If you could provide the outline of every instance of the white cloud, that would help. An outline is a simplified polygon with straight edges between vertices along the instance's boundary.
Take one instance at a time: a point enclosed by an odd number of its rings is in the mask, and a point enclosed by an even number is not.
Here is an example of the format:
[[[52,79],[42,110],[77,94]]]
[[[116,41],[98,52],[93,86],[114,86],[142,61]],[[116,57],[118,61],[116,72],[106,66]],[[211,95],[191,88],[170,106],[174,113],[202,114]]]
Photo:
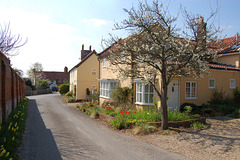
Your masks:
[[[10,8],[1,10],[0,11],[1,18],[6,22],[10,22],[10,26],[13,33],[19,34],[24,38],[28,37],[28,43],[20,49],[20,55],[10,58],[14,68],[15,67],[21,69],[25,72],[33,63],[38,62],[42,63],[44,70],[63,71],[64,66],[68,66],[71,67],[78,63],[79,61],[81,45],[83,43],[91,43],[94,41],[87,37],[82,37],[78,36],[74,33],[76,29],[67,24],[62,24],[54,23],[48,16],[32,12],[27,12],[22,10],[18,8]],[[77,42],[80,45],[76,45]]]
[[[92,18],[94,19],[84,19],[80,21],[80,23],[84,23],[90,25],[94,25],[92,26],[98,27],[104,25],[108,24],[107,23],[107,21],[105,20],[98,19]]]

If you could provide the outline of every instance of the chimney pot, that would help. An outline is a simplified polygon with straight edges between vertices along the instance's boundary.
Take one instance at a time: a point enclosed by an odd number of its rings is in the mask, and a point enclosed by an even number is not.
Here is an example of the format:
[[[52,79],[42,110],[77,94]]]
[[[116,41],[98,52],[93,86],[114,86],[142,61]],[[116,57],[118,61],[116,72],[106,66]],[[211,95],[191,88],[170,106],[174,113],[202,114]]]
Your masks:
[[[84,50],[84,44],[82,44],[82,50]]]
[[[64,72],[67,73],[68,73],[68,69],[65,65]]]
[[[89,49],[91,52],[91,46],[90,44]]]

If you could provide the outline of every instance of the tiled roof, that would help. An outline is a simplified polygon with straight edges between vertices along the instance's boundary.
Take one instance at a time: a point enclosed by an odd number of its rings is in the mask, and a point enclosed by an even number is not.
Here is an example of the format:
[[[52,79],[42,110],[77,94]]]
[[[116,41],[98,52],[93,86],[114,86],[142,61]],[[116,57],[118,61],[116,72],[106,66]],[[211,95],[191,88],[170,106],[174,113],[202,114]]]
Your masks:
[[[226,70],[233,70],[240,71],[240,68],[238,67],[237,67],[230,65],[219,63],[208,63],[209,68],[213,69]]]
[[[65,73],[67,72],[62,72],[48,71],[42,71],[41,74],[44,78],[52,81],[58,79],[69,79],[69,72]]]
[[[225,38],[220,40],[220,43],[221,47],[223,50],[218,53],[221,54],[230,53],[239,52],[240,50],[240,35],[238,35],[238,46],[236,46],[236,36]]]
[[[100,53],[98,54],[99,58],[101,58],[107,56],[109,54],[109,50],[111,49],[115,49],[117,47],[116,44],[119,43],[123,43],[126,38],[124,39],[120,39],[116,42],[111,45],[105,49]]]

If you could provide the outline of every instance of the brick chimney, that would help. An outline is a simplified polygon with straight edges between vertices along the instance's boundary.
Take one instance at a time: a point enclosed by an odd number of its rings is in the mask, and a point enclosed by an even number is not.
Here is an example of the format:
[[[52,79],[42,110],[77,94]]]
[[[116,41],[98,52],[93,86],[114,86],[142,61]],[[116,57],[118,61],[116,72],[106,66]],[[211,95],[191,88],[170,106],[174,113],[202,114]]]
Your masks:
[[[83,60],[91,51],[91,45],[89,46],[89,50],[84,50],[84,44],[82,44],[81,56],[81,60]]]
[[[198,21],[197,22],[197,26],[198,24],[197,29],[197,40],[204,49],[206,46],[206,27],[207,23],[204,22],[204,17],[202,17],[200,16]]]
[[[64,72],[64,73],[68,73],[68,69],[65,65]]]

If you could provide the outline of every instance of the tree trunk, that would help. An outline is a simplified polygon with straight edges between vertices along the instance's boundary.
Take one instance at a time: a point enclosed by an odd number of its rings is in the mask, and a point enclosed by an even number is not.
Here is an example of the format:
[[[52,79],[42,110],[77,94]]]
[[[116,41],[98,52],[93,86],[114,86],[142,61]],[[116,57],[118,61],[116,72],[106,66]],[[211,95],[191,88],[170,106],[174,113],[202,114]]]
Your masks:
[[[166,73],[166,69],[164,63],[163,64],[163,71],[161,75],[162,80],[161,84],[162,82],[162,90],[161,103],[162,119],[162,123],[161,127],[164,131],[165,130],[168,128],[168,116],[167,101],[167,82],[166,77],[167,77]]]
[[[166,130],[168,127],[168,116],[167,101],[167,88],[166,86],[162,89],[163,91],[161,100],[161,104],[162,118],[162,122],[161,129]]]

